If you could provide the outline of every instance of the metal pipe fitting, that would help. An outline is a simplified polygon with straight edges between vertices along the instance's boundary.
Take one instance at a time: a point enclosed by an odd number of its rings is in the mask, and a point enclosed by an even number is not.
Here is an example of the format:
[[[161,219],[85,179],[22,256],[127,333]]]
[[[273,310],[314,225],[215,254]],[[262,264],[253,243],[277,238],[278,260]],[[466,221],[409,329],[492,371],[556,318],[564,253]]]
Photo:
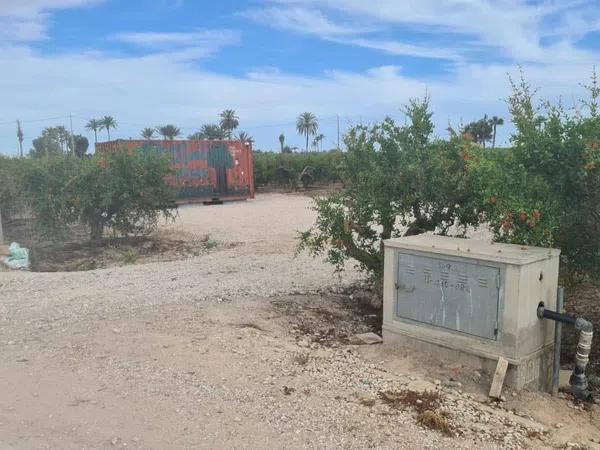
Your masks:
[[[560,312],[553,311],[546,309],[542,303],[539,303],[537,310],[538,317],[553,320],[557,322],[569,324],[573,325],[577,330],[581,330],[575,358],[575,366],[569,380],[572,394],[577,398],[583,400],[588,400],[590,396],[587,379],[585,375],[585,372],[589,359],[593,337],[593,324],[588,320],[567,315]],[[555,378],[554,383],[557,384],[556,363],[555,361]]]

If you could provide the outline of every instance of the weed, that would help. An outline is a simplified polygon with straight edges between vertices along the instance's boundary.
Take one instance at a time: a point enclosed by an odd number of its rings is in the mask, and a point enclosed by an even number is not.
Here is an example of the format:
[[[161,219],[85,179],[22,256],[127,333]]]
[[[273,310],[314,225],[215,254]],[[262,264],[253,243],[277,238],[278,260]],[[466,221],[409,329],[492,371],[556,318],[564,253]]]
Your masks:
[[[418,392],[409,390],[404,390],[396,392],[388,391],[379,393],[380,398],[386,403],[392,407],[397,408],[401,408],[406,406],[410,406],[419,413],[422,413],[428,410],[435,410],[441,405],[441,398],[439,393],[431,391]]]
[[[453,436],[454,434],[451,426],[443,415],[436,411],[426,410],[419,414],[417,418],[417,422],[421,425],[427,428],[437,430],[449,436]]]
[[[453,436],[456,429],[448,422],[447,418],[448,414],[438,410],[441,404],[442,398],[439,393],[432,391],[419,392],[408,390],[403,390],[395,392],[389,391],[379,393],[380,398],[391,407],[396,408],[402,408],[409,407],[417,412],[417,422],[424,427],[437,430],[449,436]]]
[[[293,360],[296,364],[301,365],[306,365],[310,359],[310,355],[307,353],[299,353],[295,355],[294,354]]]
[[[136,262],[138,258],[138,254],[135,250],[131,249],[123,251],[122,250],[121,257],[121,261],[125,264],[132,264]]]
[[[201,245],[204,250],[210,250],[216,247],[218,242],[211,238],[209,234],[207,234],[202,237],[200,241]]]

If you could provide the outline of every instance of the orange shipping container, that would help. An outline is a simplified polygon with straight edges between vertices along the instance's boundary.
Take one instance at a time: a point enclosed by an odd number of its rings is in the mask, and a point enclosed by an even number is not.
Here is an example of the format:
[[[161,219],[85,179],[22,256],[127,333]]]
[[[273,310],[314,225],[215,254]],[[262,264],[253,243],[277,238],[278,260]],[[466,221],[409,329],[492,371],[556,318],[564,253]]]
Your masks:
[[[158,148],[168,154],[175,169],[175,174],[168,180],[177,190],[178,203],[197,201],[237,200],[241,199],[254,198],[254,187],[252,149],[250,143],[244,143],[240,141],[215,140],[116,140],[96,144],[96,152],[101,153],[123,151],[131,152],[150,147]]]

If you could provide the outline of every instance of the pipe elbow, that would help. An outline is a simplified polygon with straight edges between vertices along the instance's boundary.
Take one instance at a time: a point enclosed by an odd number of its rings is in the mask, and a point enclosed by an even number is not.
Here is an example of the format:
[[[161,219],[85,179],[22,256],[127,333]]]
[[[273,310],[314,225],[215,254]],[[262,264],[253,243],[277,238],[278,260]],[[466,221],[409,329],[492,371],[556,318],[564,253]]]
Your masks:
[[[593,324],[589,321],[583,318],[577,318],[575,322],[575,328],[581,331],[583,331],[587,333],[593,333]]]

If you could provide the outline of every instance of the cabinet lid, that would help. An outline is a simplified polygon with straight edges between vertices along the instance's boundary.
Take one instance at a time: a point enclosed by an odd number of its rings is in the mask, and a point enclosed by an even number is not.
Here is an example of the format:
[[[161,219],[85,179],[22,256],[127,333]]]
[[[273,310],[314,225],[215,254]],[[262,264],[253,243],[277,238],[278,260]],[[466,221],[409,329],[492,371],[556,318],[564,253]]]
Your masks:
[[[415,251],[432,254],[446,255],[472,259],[518,265],[523,265],[559,256],[561,251],[557,249],[499,243],[495,243],[488,240],[458,238],[428,234],[416,235],[386,240],[384,243],[387,248],[394,248]]]

